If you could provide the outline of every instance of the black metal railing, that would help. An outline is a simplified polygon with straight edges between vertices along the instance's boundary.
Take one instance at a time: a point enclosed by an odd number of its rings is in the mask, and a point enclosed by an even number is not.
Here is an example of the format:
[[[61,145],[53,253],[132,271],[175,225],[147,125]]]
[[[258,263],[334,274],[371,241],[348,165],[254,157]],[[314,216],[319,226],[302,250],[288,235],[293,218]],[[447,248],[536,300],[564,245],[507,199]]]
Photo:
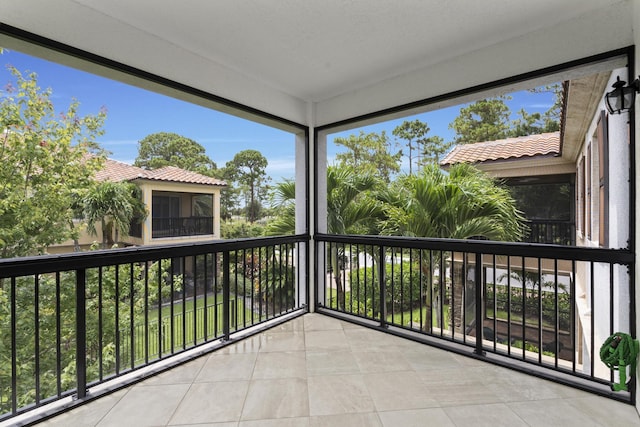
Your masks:
[[[170,218],[152,218],[152,238],[176,237],[185,236],[208,235],[213,234],[213,217],[172,217]]]
[[[629,301],[634,301],[633,272],[634,257],[631,251],[483,241],[352,236],[316,235],[317,268],[319,273],[316,299],[318,312],[344,317],[397,334],[522,370],[628,402],[634,402],[632,393],[612,393],[609,386],[614,374],[600,361],[599,348],[613,332],[634,332],[634,315],[629,309]]]
[[[527,221],[529,232],[524,241],[530,243],[555,244],[559,245],[574,246],[576,242],[575,237],[575,222],[562,220],[547,220],[533,219]]]
[[[228,340],[233,334],[286,314],[304,310],[307,305],[306,278],[307,236],[249,239],[154,247],[141,247],[39,257],[0,260],[0,370],[0,421],[67,396],[75,396],[81,401],[91,388],[106,381],[207,343]]]

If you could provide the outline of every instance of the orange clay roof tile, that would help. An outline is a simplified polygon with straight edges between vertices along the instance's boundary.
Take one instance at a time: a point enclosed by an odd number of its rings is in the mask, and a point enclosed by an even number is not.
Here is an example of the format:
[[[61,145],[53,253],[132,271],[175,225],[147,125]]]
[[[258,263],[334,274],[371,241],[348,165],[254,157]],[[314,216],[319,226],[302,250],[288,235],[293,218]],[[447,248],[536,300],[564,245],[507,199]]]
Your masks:
[[[226,186],[225,182],[220,180],[173,166],[168,166],[153,170],[147,170],[110,159],[106,159],[104,163],[104,167],[96,173],[95,179],[99,181],[111,181],[115,182],[124,181],[129,181],[138,179],[185,183],[220,186]]]
[[[501,140],[467,144],[456,145],[445,157],[440,163],[443,166],[459,163],[476,163],[488,161],[513,159],[527,157],[558,155],[560,152],[560,132],[553,132],[534,135],[505,139]]]

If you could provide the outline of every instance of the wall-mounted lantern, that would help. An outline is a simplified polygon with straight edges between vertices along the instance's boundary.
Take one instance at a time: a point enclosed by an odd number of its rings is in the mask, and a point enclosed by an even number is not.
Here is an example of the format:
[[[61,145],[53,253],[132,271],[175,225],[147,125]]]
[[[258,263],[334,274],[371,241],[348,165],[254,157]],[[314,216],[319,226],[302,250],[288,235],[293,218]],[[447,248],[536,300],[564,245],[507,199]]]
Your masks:
[[[640,81],[637,79],[632,82],[627,86],[625,81],[621,81],[619,75],[616,82],[613,85],[613,90],[605,94],[605,105],[610,114],[620,114],[633,109],[636,94],[640,89]]]

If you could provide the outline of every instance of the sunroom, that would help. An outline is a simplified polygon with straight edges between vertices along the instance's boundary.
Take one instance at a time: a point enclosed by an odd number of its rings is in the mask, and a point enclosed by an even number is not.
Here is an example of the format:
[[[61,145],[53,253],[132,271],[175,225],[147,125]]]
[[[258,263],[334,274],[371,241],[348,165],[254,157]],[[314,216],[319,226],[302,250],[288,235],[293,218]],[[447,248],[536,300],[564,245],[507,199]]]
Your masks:
[[[635,379],[623,390],[613,392],[610,385],[620,380],[597,359],[603,337],[621,331],[635,338],[636,330],[636,111],[610,116],[610,148],[618,173],[609,180],[607,201],[598,204],[597,189],[575,202],[577,222],[590,220],[593,228],[581,227],[582,245],[508,243],[485,240],[339,234],[331,227],[327,172],[331,162],[326,150],[333,134],[517,91],[599,75],[617,73],[630,83],[637,75],[636,47],[640,42],[640,0],[608,0],[448,2],[197,2],[186,5],[178,2],[66,0],[47,2],[9,0],[0,4],[0,45],[285,130],[295,139],[295,233],[285,236],[158,245],[92,253],[0,260],[0,283],[7,297],[3,311],[7,326],[0,351],[7,361],[0,400],[4,423],[34,423],[47,419],[53,426],[80,421],[88,413],[100,415],[84,422],[88,425],[105,425],[133,418],[148,404],[148,425],[212,423],[307,425],[408,425],[406,420],[431,420],[438,425],[468,425],[500,419],[506,425],[567,422],[567,413],[579,424],[638,423]],[[572,135],[592,163],[598,140],[591,123],[601,107],[595,98],[583,100],[589,111],[563,118],[564,139]],[[194,284],[187,294],[180,275],[164,273],[189,270]],[[608,218],[607,239],[597,239],[599,220]],[[158,192],[156,202],[170,214],[172,202]],[[44,352],[44,336],[57,336],[53,352]],[[217,396],[225,405],[196,400],[200,395]],[[133,294],[144,296],[142,304],[134,304]],[[584,180],[579,161],[575,176]],[[450,381],[435,372],[451,374]]]

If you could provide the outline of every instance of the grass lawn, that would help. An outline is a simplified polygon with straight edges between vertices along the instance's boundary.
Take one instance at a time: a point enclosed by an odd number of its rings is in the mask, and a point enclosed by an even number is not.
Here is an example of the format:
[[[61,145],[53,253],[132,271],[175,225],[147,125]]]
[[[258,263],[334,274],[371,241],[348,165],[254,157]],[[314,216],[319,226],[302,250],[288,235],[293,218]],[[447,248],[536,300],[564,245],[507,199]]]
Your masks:
[[[422,324],[428,323],[426,319],[427,317],[427,308],[423,307],[422,309],[418,308],[411,311],[407,311],[387,316],[387,322],[398,325],[407,326],[409,322],[420,323],[422,318]],[[449,305],[444,305],[442,317],[443,325],[443,329],[447,329],[449,325]],[[432,312],[432,325],[437,325],[438,323],[439,312]]]
[[[205,311],[205,298],[200,295],[197,299],[179,300],[173,302],[173,314],[170,305],[162,305],[161,309],[150,309],[148,315],[148,325],[145,329],[144,318],[137,318],[133,335],[134,357],[137,365],[145,360],[145,354],[150,359],[158,358],[161,352],[163,356],[171,354],[175,350],[188,348],[205,340],[205,331],[207,339],[223,336],[223,299],[221,293],[207,295]],[[231,331],[256,323],[261,320],[259,314],[246,307],[242,298],[232,298],[229,310],[229,327]],[[130,360],[132,340],[128,327],[120,332],[120,352],[125,360]],[[145,330],[149,331],[145,341]],[[159,329],[159,316],[161,325]]]
[[[421,308],[417,308],[409,311],[399,312],[395,312],[386,316],[386,321],[391,324],[406,326],[411,322],[420,323],[421,319],[423,324],[428,323],[426,322],[427,310],[426,306]],[[351,295],[348,290],[345,294],[345,312],[362,315],[364,311],[365,305],[358,302],[355,298],[351,301]],[[449,305],[444,305],[442,315],[443,330],[449,328]],[[329,302],[329,308],[337,309],[336,297],[332,297]],[[439,312],[433,312],[432,325],[438,325]],[[367,312],[366,316],[370,318],[373,316],[370,307],[367,306]],[[374,320],[380,319],[377,315]]]

